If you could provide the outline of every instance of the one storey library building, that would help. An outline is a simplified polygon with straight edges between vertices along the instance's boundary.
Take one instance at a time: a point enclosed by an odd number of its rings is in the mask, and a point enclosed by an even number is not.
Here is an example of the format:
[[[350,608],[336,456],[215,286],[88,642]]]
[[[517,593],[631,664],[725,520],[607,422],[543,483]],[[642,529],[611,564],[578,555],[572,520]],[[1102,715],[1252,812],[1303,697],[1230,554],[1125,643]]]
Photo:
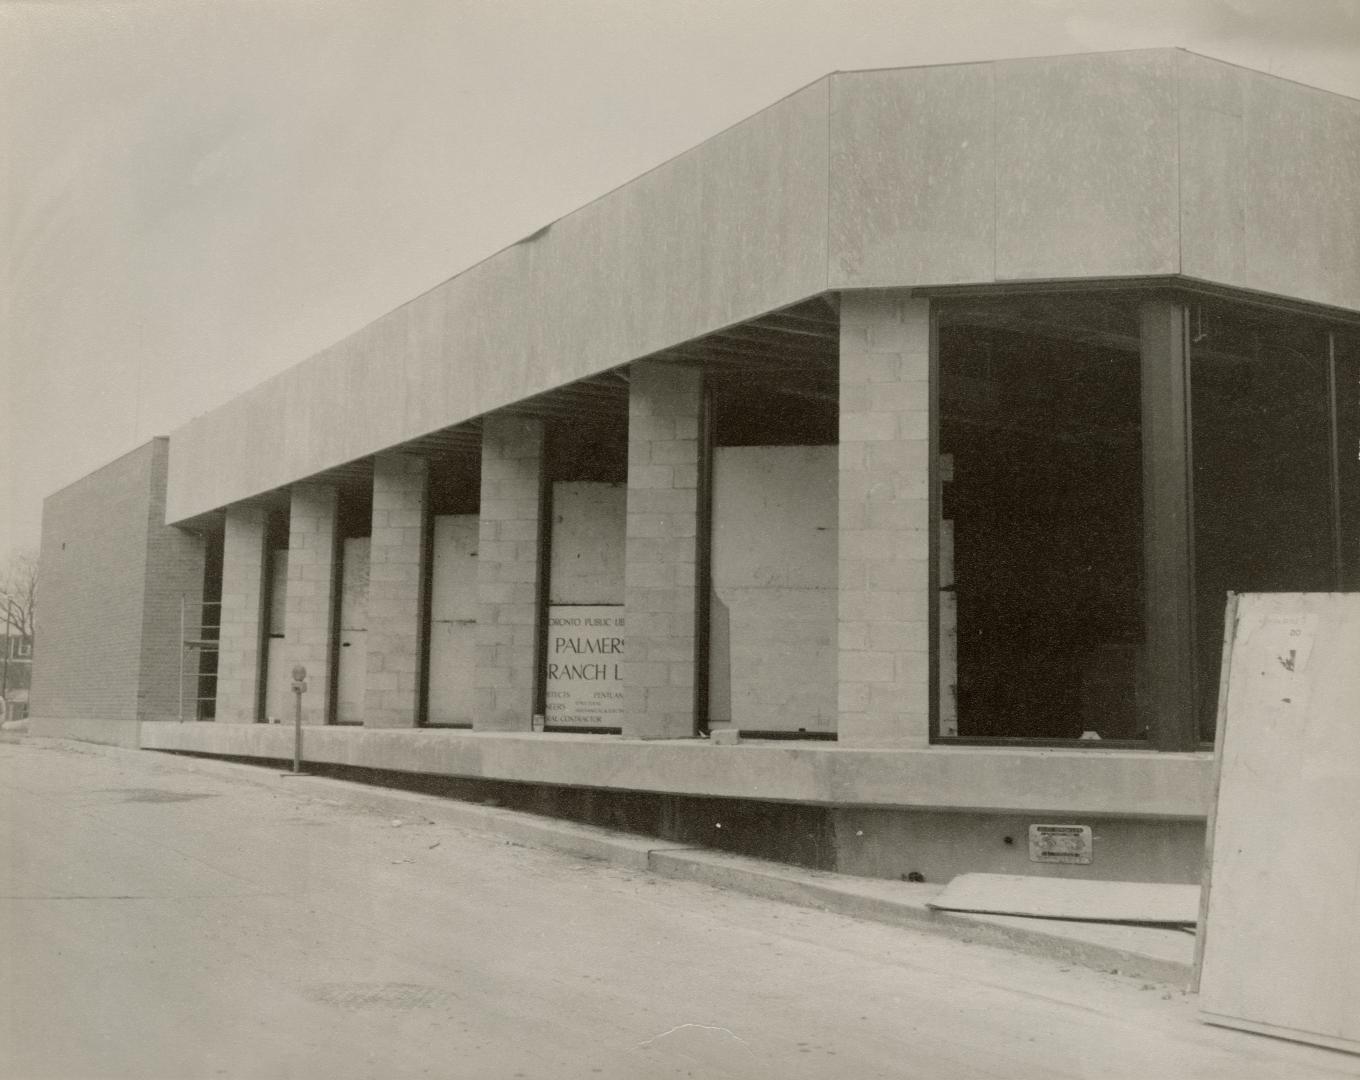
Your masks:
[[[41,550],[43,608],[30,703],[34,731],[159,750],[278,761],[292,756],[293,668],[307,670],[301,705],[307,762],[864,875],[939,882],[967,869],[1153,881],[1198,881],[1210,800],[1226,593],[1360,589],[1360,102],[1175,49],[831,74],[447,281],[331,347],[47,498]]]

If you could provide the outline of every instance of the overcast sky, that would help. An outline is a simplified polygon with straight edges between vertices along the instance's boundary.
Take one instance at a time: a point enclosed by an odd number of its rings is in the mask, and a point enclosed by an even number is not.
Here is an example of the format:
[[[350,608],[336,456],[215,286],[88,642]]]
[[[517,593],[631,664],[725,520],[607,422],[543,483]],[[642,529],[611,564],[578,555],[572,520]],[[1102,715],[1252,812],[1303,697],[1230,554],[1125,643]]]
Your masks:
[[[319,0],[24,3],[0,1],[0,255],[5,273],[0,312],[0,551],[37,544],[44,495],[346,335],[449,276],[829,71],[1174,44],[1360,98],[1360,0]]]

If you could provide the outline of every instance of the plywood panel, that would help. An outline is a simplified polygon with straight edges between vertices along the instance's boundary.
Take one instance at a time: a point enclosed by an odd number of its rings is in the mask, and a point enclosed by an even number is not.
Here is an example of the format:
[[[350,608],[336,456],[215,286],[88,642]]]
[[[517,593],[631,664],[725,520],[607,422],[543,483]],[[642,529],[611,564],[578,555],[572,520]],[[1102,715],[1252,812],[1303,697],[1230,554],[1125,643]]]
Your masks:
[[[431,612],[433,621],[461,620],[475,622],[477,615],[477,557],[479,533],[479,517],[475,514],[435,516],[433,526],[434,535],[431,592]]]
[[[1220,719],[1219,786],[1214,822],[1201,984],[1201,1008],[1207,1021],[1360,1051],[1360,741],[1360,594],[1243,594],[1237,598],[1237,616]]]
[[[336,722],[357,724],[362,723],[364,714],[367,661],[366,637],[370,542],[368,536],[344,539],[342,557],[336,711]]]
[[[713,491],[713,595],[710,652],[710,720],[750,730],[834,731],[836,722],[837,604],[837,448],[820,446],[722,447],[715,451]]]
[[[1201,887],[1195,885],[1093,880],[1005,874],[969,873],[956,876],[928,906],[944,910],[1103,922],[1193,926],[1197,920]]]
[[[625,484],[596,482],[559,482],[552,485],[552,509],[550,603],[556,605],[622,605],[624,601],[624,560],[627,488]]]
[[[434,530],[427,723],[435,724],[472,724],[475,705],[475,659],[476,653],[478,514],[466,515],[441,515],[434,518]]]

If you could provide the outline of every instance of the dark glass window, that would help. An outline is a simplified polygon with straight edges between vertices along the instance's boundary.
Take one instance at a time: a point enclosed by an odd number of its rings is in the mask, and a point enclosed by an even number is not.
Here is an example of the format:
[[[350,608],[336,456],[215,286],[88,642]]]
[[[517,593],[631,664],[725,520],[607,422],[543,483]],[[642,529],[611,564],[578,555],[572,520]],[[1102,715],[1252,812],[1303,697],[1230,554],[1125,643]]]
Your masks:
[[[1360,335],[1323,321],[1253,305],[1198,298],[1169,299],[1186,347],[1163,340],[1140,358],[1139,295],[1092,295],[947,302],[939,305],[938,452],[937,732],[940,736],[1035,739],[1146,739],[1186,748],[1214,736],[1227,592],[1302,592],[1360,588]],[[1164,535],[1154,552],[1144,527],[1145,471],[1153,460],[1159,469],[1182,468],[1191,482],[1153,490],[1162,530],[1180,520],[1189,531],[1179,544]],[[1180,589],[1185,619],[1147,620],[1145,600],[1149,574]],[[1141,363],[1188,389],[1188,430],[1167,413],[1187,406],[1173,395],[1144,400]],[[1150,669],[1178,656],[1194,661],[1178,716],[1161,716],[1177,698],[1151,692],[1176,673]],[[1144,447],[1145,432],[1181,432],[1179,446]],[[1182,573],[1162,572],[1174,560]]]
[[[939,716],[942,735],[1063,739],[1143,737],[1137,714],[1137,671],[1141,632],[1141,477],[1139,364],[1132,306],[1105,301],[1032,301],[946,310],[940,330],[939,429],[941,493],[939,631]]]

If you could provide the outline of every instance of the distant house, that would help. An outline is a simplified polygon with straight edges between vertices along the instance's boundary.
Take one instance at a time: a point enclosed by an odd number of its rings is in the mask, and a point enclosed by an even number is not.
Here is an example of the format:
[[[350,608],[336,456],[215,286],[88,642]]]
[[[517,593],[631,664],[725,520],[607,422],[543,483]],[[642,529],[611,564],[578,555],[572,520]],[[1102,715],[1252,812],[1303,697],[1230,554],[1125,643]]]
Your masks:
[[[5,713],[5,719],[22,719],[27,716],[32,673],[32,662],[33,650],[31,637],[15,635],[7,637],[0,635],[0,693],[8,707],[0,711]]]

